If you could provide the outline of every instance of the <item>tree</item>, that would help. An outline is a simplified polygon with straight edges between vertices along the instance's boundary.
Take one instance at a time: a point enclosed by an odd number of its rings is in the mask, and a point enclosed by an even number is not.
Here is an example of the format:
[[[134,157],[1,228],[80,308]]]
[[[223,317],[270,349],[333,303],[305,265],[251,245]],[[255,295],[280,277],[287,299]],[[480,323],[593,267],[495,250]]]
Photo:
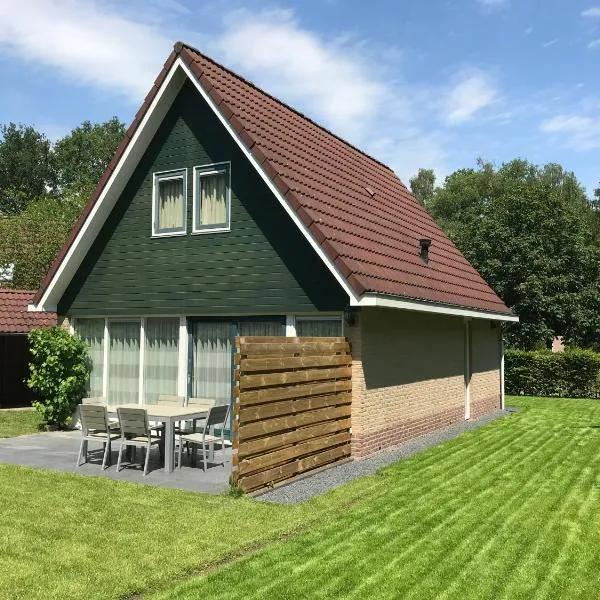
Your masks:
[[[54,190],[55,184],[50,140],[30,126],[18,125],[13,123],[0,126],[0,215],[17,214],[33,199]]]
[[[479,160],[477,169],[462,169],[448,176],[443,186],[437,189],[429,207],[432,214],[458,247],[506,303],[519,315],[521,322],[507,327],[507,338],[512,345],[524,349],[548,346],[554,336],[563,336],[569,343],[596,346],[600,344],[600,251],[595,238],[592,211],[584,190],[573,174],[554,164],[538,167],[523,160],[514,160],[496,169],[490,164]]]
[[[413,194],[418,201],[423,206],[427,208],[433,197],[435,188],[436,177],[433,169],[428,169],[420,168],[416,176],[415,176],[409,180],[410,187]]]
[[[94,124],[86,120],[54,145],[54,161],[58,186],[61,191],[85,197],[89,197],[115,152],[125,133],[125,125],[115,116],[107,122]]]
[[[14,263],[14,273],[11,285],[18,288],[37,288],[69,233],[74,222],[113,155],[124,134],[124,125],[115,117],[105,123],[95,124],[86,121],[52,146],[46,138],[31,127],[11,124],[0,127],[3,137],[0,143],[0,269]]]
[[[28,203],[25,209],[18,214],[0,217],[0,266],[14,263],[14,271],[11,283],[15,288],[32,289],[38,288],[56,255],[64,243],[72,227],[73,223],[81,211],[82,205],[79,198],[63,198],[60,202],[50,196],[43,196]]]

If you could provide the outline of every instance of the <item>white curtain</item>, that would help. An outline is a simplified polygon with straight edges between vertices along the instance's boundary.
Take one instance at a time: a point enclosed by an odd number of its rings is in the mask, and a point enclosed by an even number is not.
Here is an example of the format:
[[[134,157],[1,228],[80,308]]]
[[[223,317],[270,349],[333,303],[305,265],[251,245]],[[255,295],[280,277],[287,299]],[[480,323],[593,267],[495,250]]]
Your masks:
[[[110,340],[109,349],[108,396],[108,403],[112,405],[130,403],[139,403],[139,366],[140,344],[140,326],[139,322],[109,322],[109,336]]]
[[[77,333],[88,346],[88,353],[91,359],[92,369],[90,375],[87,394],[93,397],[102,396],[103,390],[104,347],[104,319],[80,319],[78,318],[75,323],[75,328]]]
[[[238,327],[238,332],[240,336],[279,336],[283,335],[283,326],[281,322],[277,321],[253,321],[240,321]]]
[[[296,319],[296,334],[300,337],[333,337],[342,335],[342,324],[341,319]]]
[[[217,173],[219,174],[204,175],[200,174],[201,201],[200,202],[199,221],[198,225],[202,226],[209,225],[225,225],[227,222],[227,173]]]
[[[178,367],[179,353],[178,349],[179,333],[179,319],[147,318],[145,325],[144,383],[145,404],[156,404],[159,395],[164,394],[176,395],[178,388]]]
[[[170,180],[159,180],[159,196],[158,219],[158,227],[160,231],[167,230],[179,229],[183,228],[184,222],[184,216],[183,179],[172,179]]]
[[[192,396],[215,400],[216,405],[228,404],[231,400],[232,354],[232,346],[231,342],[232,326],[227,322],[195,322],[192,326]]]

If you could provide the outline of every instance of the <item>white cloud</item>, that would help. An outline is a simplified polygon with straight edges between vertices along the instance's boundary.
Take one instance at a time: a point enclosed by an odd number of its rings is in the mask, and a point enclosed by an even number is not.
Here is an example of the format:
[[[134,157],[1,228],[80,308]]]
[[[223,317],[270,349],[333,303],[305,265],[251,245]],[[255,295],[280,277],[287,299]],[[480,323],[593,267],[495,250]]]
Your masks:
[[[583,17],[592,18],[596,18],[600,17],[600,7],[592,7],[582,11],[581,14]]]
[[[228,18],[225,32],[218,38],[218,47],[225,63],[240,69],[258,82],[260,86],[286,99],[293,105],[306,106],[311,113],[345,135],[358,135],[363,131],[369,120],[379,112],[386,95],[386,87],[373,75],[369,66],[348,42],[329,42],[302,28],[294,18],[291,11],[271,11],[256,15],[241,11]]]
[[[600,47],[600,38],[593,40],[588,44],[588,48],[593,49]]]
[[[0,2],[0,45],[10,49],[15,60],[23,59],[45,67],[54,67],[72,81],[112,89],[125,94],[133,100],[140,101],[145,95],[169,52],[172,42],[155,27],[126,19],[109,7],[71,0],[19,0]]]
[[[462,71],[458,77],[458,81],[442,102],[442,110],[445,121],[451,125],[461,124],[472,119],[476,113],[492,104],[497,98],[497,92],[489,77],[483,72],[479,70]]]
[[[600,147],[600,117],[595,117],[576,115],[570,115],[562,114],[551,118],[542,122],[540,128],[542,132],[556,136],[557,140],[563,141],[565,145],[577,150],[590,150]]]
[[[543,43],[542,46],[542,47],[546,48],[550,47],[554,45],[558,42],[560,38],[557,37]]]

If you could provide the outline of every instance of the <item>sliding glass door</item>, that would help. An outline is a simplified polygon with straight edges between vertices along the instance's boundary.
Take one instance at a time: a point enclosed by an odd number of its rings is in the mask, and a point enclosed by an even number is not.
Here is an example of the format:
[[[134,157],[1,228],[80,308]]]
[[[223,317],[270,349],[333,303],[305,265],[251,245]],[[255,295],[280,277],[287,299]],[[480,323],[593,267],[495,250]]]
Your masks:
[[[104,319],[86,319],[82,318],[76,320],[76,331],[82,339],[88,346],[88,351],[91,364],[91,371],[89,381],[87,395],[93,397],[99,397],[103,395],[104,350]]]
[[[135,321],[109,321],[108,384],[108,403],[114,405],[139,402],[140,352],[140,320]]]
[[[144,356],[144,403],[149,404],[156,404],[159,395],[178,395],[179,329],[179,318],[146,318],[144,326],[145,349]]]
[[[232,337],[233,329],[231,321],[190,321],[190,336],[191,346],[190,351],[191,383],[190,396],[214,400],[216,405],[228,404],[231,400],[232,358]]]

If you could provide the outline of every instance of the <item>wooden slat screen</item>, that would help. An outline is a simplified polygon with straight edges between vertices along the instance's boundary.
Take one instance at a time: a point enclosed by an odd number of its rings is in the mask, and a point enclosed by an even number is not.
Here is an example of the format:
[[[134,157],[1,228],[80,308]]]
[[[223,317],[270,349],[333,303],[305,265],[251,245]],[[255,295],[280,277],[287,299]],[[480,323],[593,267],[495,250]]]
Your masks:
[[[349,342],[343,337],[286,338],[278,337],[237,337],[236,341],[235,400],[233,419],[233,456],[232,483],[246,492],[255,492],[296,477],[306,472],[347,459],[350,455],[351,397],[351,358]]]

